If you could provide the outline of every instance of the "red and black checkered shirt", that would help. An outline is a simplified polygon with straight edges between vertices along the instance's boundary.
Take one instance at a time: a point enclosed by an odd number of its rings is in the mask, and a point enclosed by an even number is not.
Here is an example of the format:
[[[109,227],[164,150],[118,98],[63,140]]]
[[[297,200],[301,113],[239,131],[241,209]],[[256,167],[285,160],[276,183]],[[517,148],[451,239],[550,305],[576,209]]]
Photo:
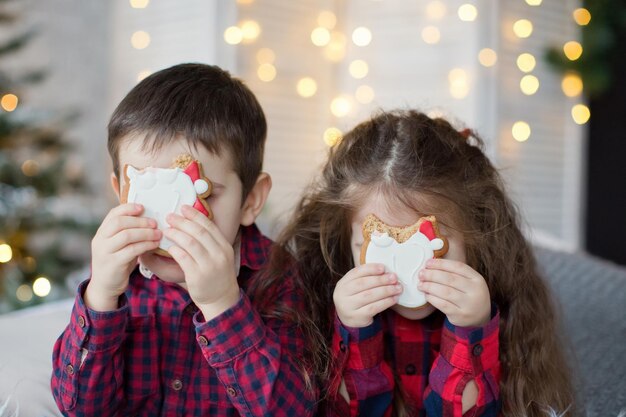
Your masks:
[[[204,322],[187,292],[178,285],[164,282],[156,278],[146,279],[136,269],[130,277],[129,287],[120,300],[119,309],[108,312],[96,312],[85,307],[83,296],[87,281],[81,284],[72,313],[70,323],[56,343],[53,355],[52,391],[60,410],[67,416],[307,416],[314,412],[315,395],[306,390],[299,355],[303,349],[303,337],[299,329],[290,323],[274,319],[264,321],[254,307],[255,303],[243,291],[237,304],[214,319]],[[238,280],[242,289],[266,262],[271,243],[254,225],[241,229],[241,266]],[[281,301],[301,310],[303,301],[294,289],[292,276],[287,273],[277,293]]]
[[[500,375],[498,330],[499,315],[494,305],[491,320],[484,327],[464,328],[453,326],[442,313],[436,312],[423,320],[407,320],[390,309],[377,316],[370,326],[363,328],[346,328],[336,317],[333,341],[333,351],[337,361],[336,382],[344,380],[350,399],[349,405],[338,393],[331,402],[330,414],[340,416],[391,416],[393,411],[393,400],[396,377],[401,382],[406,400],[413,411],[412,415],[434,417],[456,417],[467,416],[496,417],[500,411],[499,390]],[[469,380],[474,380],[479,392],[476,405],[463,415],[462,411],[462,394]]]

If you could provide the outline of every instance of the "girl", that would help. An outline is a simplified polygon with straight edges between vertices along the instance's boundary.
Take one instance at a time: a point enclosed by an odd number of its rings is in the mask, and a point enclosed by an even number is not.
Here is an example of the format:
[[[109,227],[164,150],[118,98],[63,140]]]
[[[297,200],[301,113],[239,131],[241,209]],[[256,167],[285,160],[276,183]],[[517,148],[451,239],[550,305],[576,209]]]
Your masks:
[[[327,415],[433,416],[498,416],[544,416],[547,410],[574,413],[573,391],[564,354],[558,339],[554,308],[548,289],[536,271],[534,256],[520,229],[517,211],[504,192],[501,179],[481,149],[482,143],[469,129],[459,134],[447,121],[412,111],[385,112],[357,126],[332,149],[318,181],[305,195],[279,241],[297,261],[298,274],[308,296],[310,312],[319,341],[307,352],[317,359],[312,368],[327,391],[323,409]],[[425,215],[436,215],[442,235],[448,238],[449,250],[443,258],[431,261],[419,277],[419,289],[425,293],[429,306],[413,311],[397,304],[402,288],[394,274],[385,273],[382,265],[359,263],[363,218],[371,213],[393,227],[412,224]]]

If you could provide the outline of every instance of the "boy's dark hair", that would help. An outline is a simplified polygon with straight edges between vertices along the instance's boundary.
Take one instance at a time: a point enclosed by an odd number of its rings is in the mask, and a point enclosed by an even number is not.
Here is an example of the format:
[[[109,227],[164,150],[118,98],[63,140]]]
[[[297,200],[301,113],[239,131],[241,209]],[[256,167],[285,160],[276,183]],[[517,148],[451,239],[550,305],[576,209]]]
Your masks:
[[[194,147],[203,146],[209,151],[221,156],[227,150],[235,171],[243,184],[243,199],[253,187],[261,171],[267,128],[264,112],[253,93],[240,81],[219,67],[202,64],[180,64],[154,73],[135,86],[118,105],[111,117],[108,127],[108,147],[116,176],[120,176],[119,151],[123,138],[134,133],[145,135],[143,147],[157,150],[175,137],[183,137]]]

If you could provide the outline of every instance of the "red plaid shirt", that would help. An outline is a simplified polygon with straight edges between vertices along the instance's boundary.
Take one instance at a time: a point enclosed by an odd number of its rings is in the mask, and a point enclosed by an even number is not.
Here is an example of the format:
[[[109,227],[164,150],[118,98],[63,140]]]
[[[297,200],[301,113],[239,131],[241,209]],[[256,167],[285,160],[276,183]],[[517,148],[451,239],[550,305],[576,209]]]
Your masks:
[[[118,311],[98,312],[89,309],[84,305],[83,295],[87,282],[82,283],[75,301],[70,323],[56,343],[53,355],[52,391],[60,410],[67,416],[307,416],[314,412],[315,395],[307,392],[299,365],[299,354],[303,349],[303,336],[295,325],[275,319],[263,321],[244,291],[236,305],[206,323],[187,292],[179,286],[156,279],[146,279],[136,269],[131,276],[128,291],[121,297]],[[242,289],[266,261],[271,241],[262,235],[255,226],[241,228],[241,267],[238,280]],[[282,287],[277,292],[278,296],[293,307],[302,308],[302,298],[294,289],[292,276],[286,274]]]
[[[483,327],[463,328],[452,325],[441,312],[436,312],[423,320],[408,320],[389,309],[376,317],[372,325],[364,328],[346,328],[336,317],[333,341],[333,351],[337,360],[338,372],[345,383],[350,399],[349,405],[339,393],[332,400],[329,414],[341,416],[391,416],[393,395],[395,383],[394,373],[399,377],[408,401],[416,416],[443,417],[482,416],[496,417],[500,411],[499,390],[500,375],[498,330],[499,314],[494,306],[490,322]],[[474,379],[479,391],[476,406],[462,414],[462,394],[467,382]]]

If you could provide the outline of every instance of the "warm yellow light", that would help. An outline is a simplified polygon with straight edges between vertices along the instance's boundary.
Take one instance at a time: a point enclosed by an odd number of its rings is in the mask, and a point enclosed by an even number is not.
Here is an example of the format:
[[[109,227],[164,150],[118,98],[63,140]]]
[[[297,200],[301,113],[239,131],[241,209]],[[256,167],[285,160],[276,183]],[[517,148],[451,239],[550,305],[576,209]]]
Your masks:
[[[459,7],[458,11],[458,15],[460,19],[460,20],[468,22],[473,21],[477,18],[478,13],[477,9],[474,5],[470,4],[464,4]]]
[[[247,5],[251,4],[255,1],[253,0],[237,0],[237,2],[238,4]]]
[[[8,244],[4,243],[0,245],[0,263],[5,263],[9,262],[12,258],[13,255],[11,247]]]
[[[352,109],[352,104],[350,98],[347,96],[343,95],[339,96],[332,100],[330,108],[333,115],[337,117],[344,117],[349,114]]]
[[[372,37],[371,31],[365,27],[358,27],[353,31],[352,35],[352,39],[355,45],[360,46],[366,46],[370,44]]]
[[[573,13],[573,17],[576,23],[581,26],[585,26],[588,25],[591,19],[591,15],[589,11],[587,9],[583,8],[577,8]]]
[[[445,4],[441,1],[435,0],[428,3],[426,7],[426,14],[429,19],[434,20],[439,20],[445,17],[447,10]]]
[[[5,94],[0,101],[0,105],[5,111],[10,112],[14,111],[15,110],[17,106],[19,101],[17,96],[13,94],[9,93],[10,94]]]
[[[336,16],[333,12],[327,11],[322,11],[318,16],[317,21],[318,25],[322,27],[324,27],[328,29],[332,29],[335,27],[336,23]]]
[[[541,5],[542,1],[543,0],[526,0],[526,3],[529,5],[533,6],[537,6]]]
[[[257,52],[256,56],[258,63],[261,64],[267,63],[272,64],[275,62],[275,55],[274,51],[269,48],[262,48]]]
[[[51,288],[51,284],[49,280],[45,277],[44,278],[43,276],[36,279],[33,284],[33,291],[37,296],[41,297],[45,297],[50,294]]]
[[[39,173],[40,167],[38,162],[34,160],[27,160],[22,163],[21,169],[24,175],[30,177],[36,176]]]
[[[334,127],[329,127],[331,128],[326,129],[323,135],[323,139],[325,143],[329,146],[334,146],[339,143],[342,139],[342,132],[338,129]]]
[[[369,69],[368,65],[365,61],[361,60],[355,60],[350,63],[349,67],[349,71],[352,77],[356,79],[361,79],[367,76]]]
[[[567,73],[563,78],[561,85],[564,94],[568,97],[575,97],[581,94],[583,90],[583,82],[581,78],[578,74],[574,73]]]
[[[375,96],[374,90],[369,86],[367,85],[363,85],[358,87],[355,93],[355,97],[358,102],[363,104],[367,104],[372,102],[374,100]]]
[[[131,39],[131,45],[136,49],[140,50],[144,49],[148,47],[150,43],[150,36],[147,32],[143,31],[137,31],[132,34]]]
[[[536,64],[536,60],[535,58],[532,54],[528,53],[523,53],[518,56],[518,57],[516,62],[519,69],[523,72],[530,72],[535,68]]]
[[[23,302],[27,302],[31,300],[33,296],[33,292],[30,286],[25,284],[23,284],[18,287],[16,291],[16,297],[19,301]]]
[[[532,34],[533,30],[533,25],[531,21],[526,19],[520,19],[515,22],[513,26],[513,30],[516,36],[520,38],[528,38]]]
[[[132,8],[138,9],[142,9],[147,7],[149,3],[149,0],[130,0],[130,4]]]
[[[311,36],[311,40],[313,44],[320,47],[328,45],[331,39],[331,35],[328,29],[324,27],[317,27],[312,31]]]
[[[479,53],[478,57],[479,61],[482,65],[486,67],[490,67],[496,64],[497,60],[497,54],[493,49],[487,48],[483,48]]]
[[[571,111],[571,115],[575,123],[581,125],[587,123],[590,118],[590,110],[586,105],[582,104],[578,104],[573,106]]]
[[[241,43],[243,36],[242,30],[239,27],[235,26],[229,26],[224,32],[224,38],[225,42],[229,44],[234,45]]]
[[[563,49],[564,53],[569,60],[574,61],[578,59],[582,55],[583,51],[582,45],[578,42],[574,41],[568,41],[563,47]]]
[[[296,87],[297,91],[299,95],[305,98],[311,97],[316,94],[317,88],[317,83],[313,78],[309,77],[304,77],[299,80]]]
[[[240,26],[243,40],[252,41],[258,38],[261,32],[261,27],[256,21],[252,20],[249,20],[242,22]]]
[[[331,32],[331,37],[330,41],[326,47],[323,52],[325,57],[329,60],[333,62],[339,62],[344,58],[346,50],[347,38],[342,32],[336,31]]]
[[[141,81],[152,74],[152,72],[148,70],[141,70],[137,75],[137,81],[139,82]]]
[[[513,124],[512,129],[512,134],[514,139],[519,142],[523,142],[529,139],[531,133],[531,129],[528,123],[522,121],[518,121]]]
[[[440,32],[438,28],[434,26],[427,26],[422,29],[421,36],[425,43],[430,44],[435,44],[439,42],[440,40]]]
[[[520,82],[520,88],[522,92],[526,95],[532,95],[536,93],[538,89],[540,84],[538,78],[533,75],[525,75]]]
[[[469,92],[469,82],[467,74],[465,70],[459,68],[455,68],[449,72],[448,76],[449,84],[449,90],[452,97],[459,99],[465,98]]]
[[[265,82],[269,82],[273,80],[276,76],[276,69],[272,64],[266,63],[260,65],[257,71],[257,74],[260,80]]]

